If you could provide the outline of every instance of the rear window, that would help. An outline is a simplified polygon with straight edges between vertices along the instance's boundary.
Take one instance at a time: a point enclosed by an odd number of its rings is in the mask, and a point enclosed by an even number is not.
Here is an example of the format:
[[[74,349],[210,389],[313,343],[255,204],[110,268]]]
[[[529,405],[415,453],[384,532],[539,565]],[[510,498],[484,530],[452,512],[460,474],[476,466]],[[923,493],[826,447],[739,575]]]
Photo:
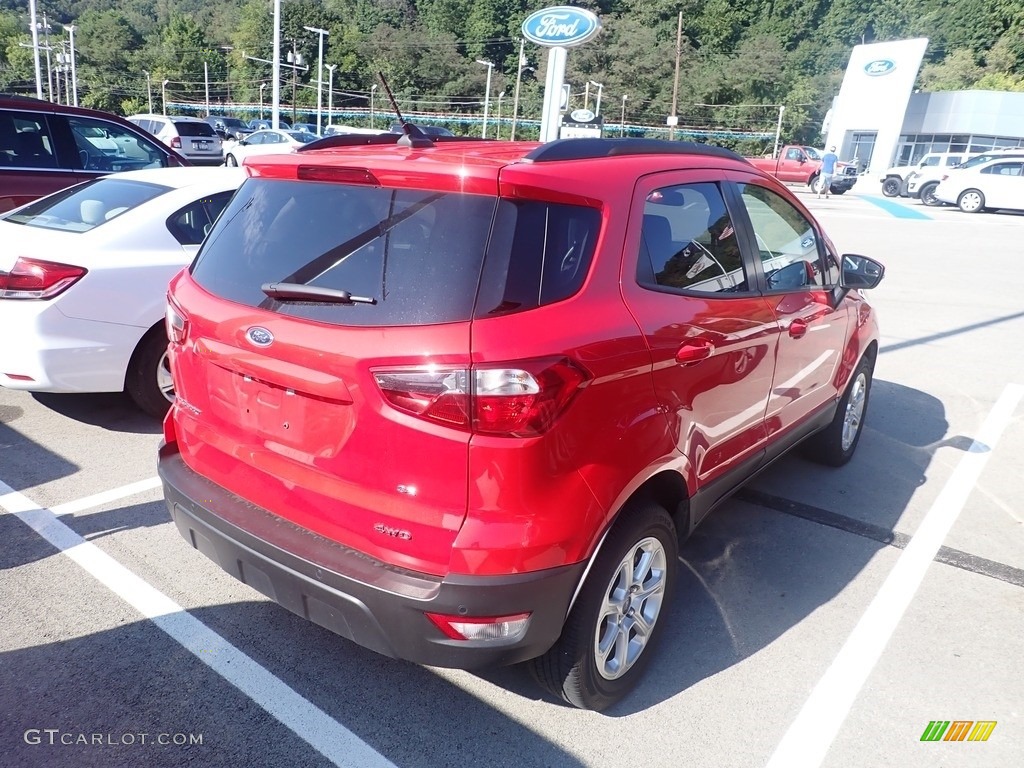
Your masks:
[[[339,325],[390,326],[464,322],[475,316],[507,314],[564,299],[578,290],[590,266],[601,216],[597,210],[572,206],[502,200],[490,196],[253,178],[246,181],[214,226],[190,271],[203,288],[228,300],[297,317]],[[261,288],[266,283],[294,283],[338,290],[376,302],[349,304],[285,301],[268,298]]]
[[[342,325],[375,326],[429,324],[469,320],[472,315],[486,239],[496,200],[492,197],[302,181],[248,179],[215,224],[192,268],[193,278],[207,290],[229,300],[301,318]],[[376,303],[338,304],[270,300],[260,288],[264,283],[296,283],[339,290],[374,299]]]
[[[176,121],[175,126],[179,135],[187,137],[204,137],[215,137],[215,133],[213,127],[206,122]]]
[[[78,232],[88,231],[132,209],[169,191],[169,187],[148,183],[121,179],[115,176],[97,179],[69,188],[32,203],[6,216],[6,221],[40,228]]]

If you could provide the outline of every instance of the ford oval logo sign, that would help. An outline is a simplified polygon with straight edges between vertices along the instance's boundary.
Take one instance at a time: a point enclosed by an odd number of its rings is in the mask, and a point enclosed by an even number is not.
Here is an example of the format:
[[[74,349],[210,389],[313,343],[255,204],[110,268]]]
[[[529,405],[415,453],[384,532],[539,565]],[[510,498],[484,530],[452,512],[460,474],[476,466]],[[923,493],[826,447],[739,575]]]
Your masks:
[[[267,329],[260,327],[251,327],[246,332],[246,337],[249,342],[258,347],[266,347],[272,344],[274,340],[273,334]]]
[[[891,73],[896,67],[896,63],[889,59],[880,59],[868,63],[864,67],[865,73],[869,76],[881,76]]]
[[[551,47],[571,47],[581,45],[593,39],[602,28],[597,16],[587,9],[567,6],[556,6],[543,9],[532,13],[522,24],[523,35],[530,41],[542,46]]]

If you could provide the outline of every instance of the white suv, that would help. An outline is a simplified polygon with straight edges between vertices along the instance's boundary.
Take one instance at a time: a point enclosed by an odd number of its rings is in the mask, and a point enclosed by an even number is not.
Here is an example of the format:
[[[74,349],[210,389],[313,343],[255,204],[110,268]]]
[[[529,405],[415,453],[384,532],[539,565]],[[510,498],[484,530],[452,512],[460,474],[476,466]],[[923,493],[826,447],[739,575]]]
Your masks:
[[[194,164],[201,165],[221,165],[224,161],[223,143],[211,125],[203,119],[186,116],[172,116],[153,114],[141,114],[127,117],[128,121],[151,133],[168,146],[176,150]]]
[[[908,195],[906,180],[911,173],[927,167],[937,167],[948,168],[960,164],[967,157],[965,152],[947,152],[945,153],[926,153],[916,165],[894,166],[886,170],[881,179],[883,195],[889,197],[904,196]]]

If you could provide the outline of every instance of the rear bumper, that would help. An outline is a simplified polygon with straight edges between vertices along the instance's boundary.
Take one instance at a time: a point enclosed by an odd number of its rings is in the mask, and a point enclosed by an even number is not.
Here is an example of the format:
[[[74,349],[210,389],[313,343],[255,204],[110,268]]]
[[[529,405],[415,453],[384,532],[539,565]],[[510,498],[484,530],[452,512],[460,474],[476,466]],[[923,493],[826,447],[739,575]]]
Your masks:
[[[232,494],[189,469],[171,445],[160,448],[158,467],[169,511],[183,538],[224,570],[291,611],[365,647],[385,655],[427,665],[468,669],[514,663],[543,654],[558,638],[585,562],[543,571],[499,577],[448,576],[437,577],[394,567],[302,528]],[[464,641],[449,639],[425,616],[425,612],[471,616],[497,616],[531,612],[528,631],[520,640]]]

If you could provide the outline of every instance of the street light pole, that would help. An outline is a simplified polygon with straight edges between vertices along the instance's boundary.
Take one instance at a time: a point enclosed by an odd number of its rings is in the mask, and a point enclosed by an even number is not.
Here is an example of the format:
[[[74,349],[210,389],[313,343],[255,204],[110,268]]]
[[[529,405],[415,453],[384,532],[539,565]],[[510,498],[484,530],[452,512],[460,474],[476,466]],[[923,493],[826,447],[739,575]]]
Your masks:
[[[149,71],[143,70],[145,76],[147,81],[147,95],[148,99],[149,113],[152,114],[153,112],[153,106],[151,84],[151,75]]]
[[[29,0],[30,14],[30,29],[32,37],[32,42],[34,69],[36,86],[36,98],[42,101],[43,95],[41,80],[41,70],[39,52],[38,32],[35,0]]]
[[[208,116],[210,113],[209,84],[208,63],[204,61],[204,71],[205,93],[205,97],[206,115]]]
[[[329,72],[328,108],[327,119],[328,125],[332,124],[333,106],[333,74],[338,65],[335,64],[325,65]]]
[[[317,86],[317,133],[319,136],[322,132],[322,81],[323,59],[324,37],[330,34],[328,31],[323,29],[307,26],[303,26],[305,30],[315,33],[319,35],[318,63]]]
[[[265,82],[260,84],[259,88],[260,98],[260,120],[264,119],[264,91],[267,85]]]
[[[280,68],[281,64],[280,43],[281,0],[274,0],[273,9],[273,52],[272,57],[273,61],[272,92],[272,107],[271,127],[275,129],[279,128],[280,88]]]
[[[622,102],[620,124],[620,137],[624,136],[625,115],[626,103],[628,99],[628,94],[623,94],[622,98]]]
[[[375,128],[374,103],[375,92],[377,88],[377,84],[372,84],[370,92],[370,110],[369,115],[370,127],[371,129]]]
[[[482,138],[487,138],[487,124],[489,109],[489,103],[492,73],[494,65],[492,61],[476,60],[476,63],[483,65],[487,67],[487,74],[483,121]]]
[[[167,106],[166,87],[170,80],[164,79],[162,83],[162,110],[164,115],[168,114],[167,113]]]
[[[502,102],[506,94],[504,90],[498,95],[496,116],[495,137],[496,139],[500,139],[501,123],[501,112]]]
[[[71,75],[72,83],[73,103],[76,107],[79,105],[78,98],[76,60],[74,40],[75,25],[65,25],[65,30],[69,33],[70,41],[70,53]]]
[[[66,24],[64,29],[68,30],[68,35],[71,39],[71,91],[75,101],[75,106],[78,106],[78,71],[75,67],[75,25],[71,24]]]
[[[524,53],[524,46],[525,42],[523,38],[520,38],[520,42],[519,55],[517,65],[517,75],[514,96],[514,103],[512,121],[511,127],[510,140],[515,140],[520,92],[522,73],[525,67],[526,60]]]

